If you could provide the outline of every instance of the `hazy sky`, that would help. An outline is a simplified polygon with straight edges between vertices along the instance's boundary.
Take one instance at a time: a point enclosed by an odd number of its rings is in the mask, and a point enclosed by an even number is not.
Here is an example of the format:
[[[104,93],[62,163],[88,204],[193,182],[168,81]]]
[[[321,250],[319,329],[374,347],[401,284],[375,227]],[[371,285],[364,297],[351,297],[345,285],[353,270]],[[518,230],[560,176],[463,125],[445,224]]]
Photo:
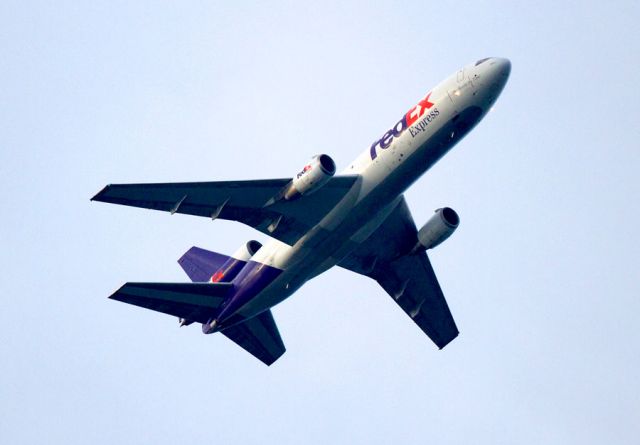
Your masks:
[[[299,2],[43,2],[3,1],[0,5],[0,249],[2,310],[0,316],[0,441],[7,444],[252,443],[636,444],[640,436],[639,229],[640,103],[640,7],[637,1],[597,2],[320,2],[304,5]],[[124,281],[188,281],[176,261],[192,244],[229,254],[248,239],[267,237],[239,224],[88,202],[107,183],[251,179],[293,176],[313,154],[328,153],[342,169],[438,82],[466,63],[492,55],[511,58],[512,76],[492,113],[461,143],[408,191],[407,200],[419,225],[443,204],[454,207],[463,219],[459,231],[430,255],[462,335],[440,352],[373,281],[337,268],[314,280],[273,310],[288,352],[269,368],[220,335],[203,336],[198,326],[179,329],[175,318],[107,300]]]

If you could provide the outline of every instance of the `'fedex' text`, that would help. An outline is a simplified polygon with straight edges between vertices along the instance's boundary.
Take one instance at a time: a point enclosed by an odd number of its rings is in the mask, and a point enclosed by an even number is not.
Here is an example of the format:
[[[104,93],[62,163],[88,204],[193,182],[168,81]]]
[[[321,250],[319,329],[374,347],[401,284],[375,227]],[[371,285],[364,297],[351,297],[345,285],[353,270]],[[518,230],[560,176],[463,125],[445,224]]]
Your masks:
[[[423,119],[416,128],[411,128],[411,134],[413,137],[425,129],[427,124],[433,120],[440,112],[436,109],[430,112],[427,116],[423,118],[425,112],[433,107],[434,103],[429,101],[432,92],[429,92],[419,103],[408,111],[397,123],[378,140],[373,143],[370,149],[371,159],[374,160],[377,156],[376,148],[379,146],[382,150],[388,148],[391,144],[394,138],[399,137],[405,130],[413,125],[420,119]]]

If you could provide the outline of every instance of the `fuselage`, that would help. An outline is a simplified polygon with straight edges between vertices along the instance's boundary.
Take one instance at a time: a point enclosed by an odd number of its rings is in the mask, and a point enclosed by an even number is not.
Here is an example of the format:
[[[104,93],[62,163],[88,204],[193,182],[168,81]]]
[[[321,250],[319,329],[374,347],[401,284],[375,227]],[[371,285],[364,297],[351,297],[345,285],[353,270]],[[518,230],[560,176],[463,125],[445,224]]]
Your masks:
[[[203,325],[203,332],[211,333],[248,319],[277,304],[291,295],[307,281],[334,266],[367,239],[383,222],[407,188],[431,167],[458,142],[488,113],[507,81],[511,67],[508,59],[488,58],[466,66],[447,78],[431,90],[395,124],[380,136],[345,169],[342,174],[357,175],[358,179],[351,189],[333,209],[314,227],[292,246],[273,239],[262,247],[234,280],[234,292],[227,304],[211,323]]]

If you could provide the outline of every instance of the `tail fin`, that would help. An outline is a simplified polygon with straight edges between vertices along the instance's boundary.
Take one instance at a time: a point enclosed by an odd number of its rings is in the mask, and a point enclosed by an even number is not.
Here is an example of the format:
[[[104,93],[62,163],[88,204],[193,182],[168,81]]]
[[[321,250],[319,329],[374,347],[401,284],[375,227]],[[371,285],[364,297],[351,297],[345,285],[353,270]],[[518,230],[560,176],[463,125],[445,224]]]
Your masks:
[[[237,325],[221,330],[223,334],[264,363],[270,365],[283,355],[286,350],[271,311],[268,310],[255,317]]]
[[[283,355],[286,350],[271,311],[267,310],[255,317],[221,331],[225,336],[267,365],[270,365]],[[177,261],[192,281],[204,283],[215,279],[214,274],[221,273],[220,277],[231,280],[247,262],[237,258],[238,251],[231,257],[193,246]],[[181,311],[179,315],[183,320],[197,321],[205,324],[207,317],[196,317],[191,313],[184,315]],[[246,249],[250,257],[261,246],[257,245],[247,244]],[[225,289],[232,284],[228,283],[214,283]],[[207,289],[213,283],[200,285]],[[148,307],[137,302],[127,301],[141,306]],[[155,307],[149,308],[163,311]],[[163,312],[174,313],[168,311]]]
[[[193,282],[206,282],[210,280],[213,274],[221,268],[231,257],[210,251],[194,246],[185,253],[178,261],[180,265]]]

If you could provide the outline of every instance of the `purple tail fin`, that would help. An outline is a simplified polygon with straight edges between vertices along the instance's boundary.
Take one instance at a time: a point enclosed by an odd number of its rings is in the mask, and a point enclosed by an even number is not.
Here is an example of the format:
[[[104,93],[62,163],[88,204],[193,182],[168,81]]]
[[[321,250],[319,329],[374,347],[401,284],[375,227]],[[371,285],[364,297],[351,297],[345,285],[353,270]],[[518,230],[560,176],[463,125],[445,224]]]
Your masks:
[[[194,246],[185,253],[178,261],[180,265],[193,282],[206,282],[210,280],[213,274],[221,268],[231,257],[214,252],[199,248]]]

